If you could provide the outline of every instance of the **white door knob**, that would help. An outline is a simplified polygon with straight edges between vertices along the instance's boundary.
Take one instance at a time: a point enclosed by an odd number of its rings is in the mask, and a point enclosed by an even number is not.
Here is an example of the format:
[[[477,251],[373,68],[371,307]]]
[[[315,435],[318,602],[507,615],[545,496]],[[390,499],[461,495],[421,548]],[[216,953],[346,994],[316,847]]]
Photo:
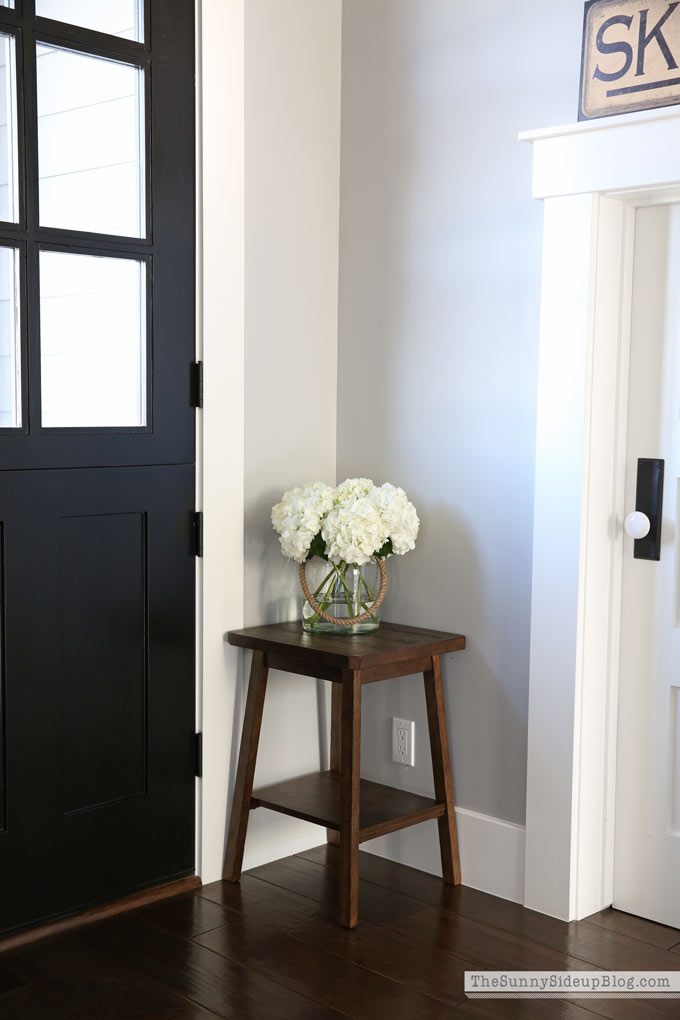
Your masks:
[[[646,537],[649,533],[651,525],[650,521],[646,514],[640,511],[633,511],[625,518],[625,530],[630,537],[637,540]]]

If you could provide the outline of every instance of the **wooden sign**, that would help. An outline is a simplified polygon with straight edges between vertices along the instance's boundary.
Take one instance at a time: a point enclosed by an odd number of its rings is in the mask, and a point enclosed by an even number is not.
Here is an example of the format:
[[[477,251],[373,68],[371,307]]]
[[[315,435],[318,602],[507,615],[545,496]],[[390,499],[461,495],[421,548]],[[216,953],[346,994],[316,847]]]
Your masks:
[[[585,14],[579,119],[584,120],[680,103],[680,0],[590,0],[585,6]]]

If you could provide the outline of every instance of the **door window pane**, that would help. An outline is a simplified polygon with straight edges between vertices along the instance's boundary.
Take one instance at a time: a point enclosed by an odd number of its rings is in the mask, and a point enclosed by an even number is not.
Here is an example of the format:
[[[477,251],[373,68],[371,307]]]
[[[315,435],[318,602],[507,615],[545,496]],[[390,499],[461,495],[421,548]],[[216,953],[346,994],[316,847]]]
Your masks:
[[[17,222],[17,182],[18,178],[17,157],[17,123],[15,41],[12,36],[0,32],[0,221]]]
[[[19,278],[18,251],[13,248],[0,247],[0,428],[17,428],[21,426],[21,370],[19,316]]]
[[[128,427],[146,425],[146,263],[137,260],[43,251],[40,255],[40,322],[42,427]]]
[[[36,0],[36,15],[72,24],[105,33],[136,41],[143,41],[143,0]]]
[[[37,44],[37,63],[40,223],[44,226],[136,237],[145,234],[143,71],[132,65],[42,44]]]

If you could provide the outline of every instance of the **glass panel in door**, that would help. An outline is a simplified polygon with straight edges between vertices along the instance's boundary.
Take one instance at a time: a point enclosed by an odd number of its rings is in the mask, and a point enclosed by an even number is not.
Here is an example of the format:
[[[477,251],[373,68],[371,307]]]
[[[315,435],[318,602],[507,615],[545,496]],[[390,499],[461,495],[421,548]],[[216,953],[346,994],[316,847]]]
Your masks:
[[[38,16],[69,23],[97,31],[136,41],[143,41],[143,0],[36,0],[36,12]]]
[[[0,32],[0,221],[16,222],[18,218],[17,200],[18,186],[17,141],[17,102],[15,44],[15,37]]]
[[[145,236],[144,109],[144,71],[137,66],[39,43],[36,48],[37,64],[39,189],[40,226],[134,237]]]
[[[44,428],[73,427],[143,427],[147,421],[146,262],[133,259],[105,257],[42,250],[40,254],[41,421]]]
[[[8,247],[0,247],[0,428],[20,428],[22,423],[21,392],[21,369],[19,315],[19,281],[18,250]]]

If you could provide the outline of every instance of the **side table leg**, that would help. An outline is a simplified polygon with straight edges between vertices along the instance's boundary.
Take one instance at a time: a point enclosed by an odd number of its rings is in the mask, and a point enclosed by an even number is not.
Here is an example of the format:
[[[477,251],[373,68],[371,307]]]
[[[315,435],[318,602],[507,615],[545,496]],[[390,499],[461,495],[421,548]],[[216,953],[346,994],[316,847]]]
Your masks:
[[[351,929],[358,923],[359,826],[360,810],[360,749],[361,727],[361,673],[357,670],[343,670],[340,781],[340,880],[339,884],[340,906],[340,924]]]
[[[224,879],[230,882],[238,882],[241,875],[244,848],[249,816],[253,783],[268,674],[265,653],[254,651],[253,653],[234,793],[227,844]]]
[[[432,668],[424,673],[425,690],[434,779],[435,799],[446,804],[446,814],[438,819],[438,825],[443,877],[446,884],[453,885],[460,884],[460,865],[447,728],[441,674],[440,657],[437,655],[432,657]]]
[[[331,707],[330,754],[330,770],[340,774],[341,750],[341,736],[342,700],[343,684],[336,682],[332,682]],[[339,846],[340,840],[340,834],[337,830],[327,829],[327,843]]]

